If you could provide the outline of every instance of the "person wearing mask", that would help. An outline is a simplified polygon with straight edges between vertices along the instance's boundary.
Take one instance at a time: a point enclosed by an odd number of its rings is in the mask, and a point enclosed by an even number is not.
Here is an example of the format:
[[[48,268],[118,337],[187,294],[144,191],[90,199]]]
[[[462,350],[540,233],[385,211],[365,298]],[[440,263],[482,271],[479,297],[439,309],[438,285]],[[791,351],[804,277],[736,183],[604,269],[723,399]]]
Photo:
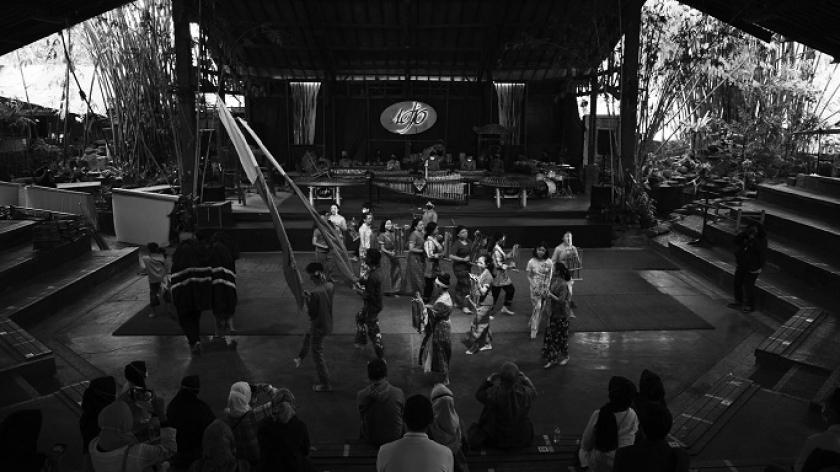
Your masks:
[[[183,377],[180,388],[167,407],[166,414],[171,426],[176,429],[176,440],[179,452],[169,460],[173,466],[186,468],[194,461],[202,456],[202,441],[205,429],[216,419],[215,415],[209,405],[198,397],[200,389],[200,379],[198,375],[191,375]]]
[[[733,280],[734,302],[728,304],[730,308],[740,309],[745,313],[753,312],[755,308],[755,284],[765,263],[768,243],[763,225],[756,220],[749,220],[746,229],[738,234],[734,240],[736,247],[735,252],[736,268]]]
[[[92,380],[83,395],[81,405],[82,412],[79,420],[79,424],[82,441],[82,450],[85,472],[91,472],[93,469],[88,448],[90,443],[101,431],[98,420],[99,414],[106,406],[112,403],[116,400],[117,383],[113,376],[104,376]]]
[[[484,405],[478,424],[485,437],[482,446],[505,450],[529,446],[534,438],[534,427],[530,417],[530,410],[537,396],[536,389],[530,379],[522,373],[514,363],[507,361],[502,364],[498,373],[493,373],[482,383],[476,394],[476,399]]]
[[[403,432],[403,408],[405,404],[405,398],[402,390],[390,384],[387,379],[388,372],[386,363],[381,359],[375,359],[367,363],[368,380],[372,383],[357,393],[357,405],[361,416],[360,437],[373,445],[378,447],[386,443],[399,439]]]
[[[154,407],[160,420],[160,439],[159,444],[140,443],[132,431],[133,422],[132,411],[124,401],[117,401],[105,407],[99,415],[99,422],[102,429],[98,437],[92,440],[89,446],[89,452],[95,472],[110,472],[114,471],[135,472],[152,472],[177,452],[176,430],[168,424],[164,407],[165,402],[162,397],[155,397]]]
[[[433,441],[428,437],[427,432],[434,419],[433,407],[429,399],[422,395],[415,395],[406,400],[404,415],[407,431],[403,437],[383,445],[378,452],[376,468],[377,472],[451,472],[455,471],[452,452],[449,448]]]
[[[322,265],[316,262],[308,265],[305,270],[316,287],[311,291],[303,291],[310,319],[310,331],[305,334],[303,344],[298,356],[293,360],[297,369],[311,348],[320,383],[313,386],[312,390],[316,392],[327,392],[332,391],[329,373],[323,353],[323,342],[325,337],[333,331],[333,305],[334,285],[327,278]]]
[[[603,407],[593,412],[583,434],[579,456],[582,466],[589,467],[592,472],[612,472],[617,449],[633,445],[639,425],[638,418],[631,405],[636,392],[636,388],[631,381],[623,377],[614,376],[610,379],[608,392],[609,400]]]

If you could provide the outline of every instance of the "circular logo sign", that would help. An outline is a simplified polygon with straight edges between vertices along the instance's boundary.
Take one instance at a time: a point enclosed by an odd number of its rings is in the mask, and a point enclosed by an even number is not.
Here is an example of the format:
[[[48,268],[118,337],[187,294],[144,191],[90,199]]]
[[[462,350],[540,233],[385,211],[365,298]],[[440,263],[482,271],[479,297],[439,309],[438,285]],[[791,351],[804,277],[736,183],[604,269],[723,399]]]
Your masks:
[[[402,135],[409,134],[418,134],[427,130],[433,126],[436,121],[437,117],[436,111],[430,106],[424,103],[417,101],[406,101],[397,103],[390,106],[383,111],[380,117],[380,121],[383,127],[393,133]]]

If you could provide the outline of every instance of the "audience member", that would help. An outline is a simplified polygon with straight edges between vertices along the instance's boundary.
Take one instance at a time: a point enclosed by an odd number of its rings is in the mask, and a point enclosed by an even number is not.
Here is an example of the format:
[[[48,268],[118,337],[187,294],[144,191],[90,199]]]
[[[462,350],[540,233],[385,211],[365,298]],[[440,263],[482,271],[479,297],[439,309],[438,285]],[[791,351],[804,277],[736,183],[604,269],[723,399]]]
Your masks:
[[[252,468],[247,461],[236,458],[236,445],[233,432],[228,424],[221,420],[217,419],[205,429],[202,441],[202,455],[200,459],[193,463],[188,472],[251,472]]]
[[[644,433],[645,439],[635,444],[620,448],[616,451],[613,472],[633,472],[637,471],[654,472],[688,472],[690,463],[689,452],[679,448],[672,448],[666,438],[673,424],[672,417],[668,409],[660,403],[648,402],[639,415],[639,424]]]
[[[33,409],[26,409],[13,412],[0,423],[0,470],[19,472],[41,472],[47,459],[47,454],[37,452],[37,446],[43,420],[42,411]]]
[[[139,444],[132,431],[133,420],[131,410],[125,402],[117,401],[104,408],[100,414],[99,422],[102,429],[98,437],[91,441],[89,448],[92,463],[96,472],[122,471],[127,472],[151,472],[154,466],[163,463],[170,457],[177,452],[176,432],[166,421],[163,399],[159,397],[154,406],[161,420],[160,445],[155,445],[144,443]]]
[[[278,390],[268,384],[261,384],[251,385],[246,382],[236,382],[231,387],[228,399],[228,406],[224,411],[224,420],[230,427],[234,434],[238,459],[247,460],[255,469],[260,459],[260,451],[257,433],[259,424],[270,416],[272,405],[270,401],[252,409],[252,405],[256,402],[256,397],[260,392],[272,397]]]
[[[476,162],[473,156],[469,154],[465,159],[461,160],[460,170],[467,171],[476,171]]]
[[[794,467],[794,472],[806,472],[805,465],[811,455],[818,449],[822,451],[840,453],[840,386],[833,391],[823,406],[821,411],[824,421],[828,424],[828,428],[824,432],[815,434],[811,436],[807,439],[796,460]]]
[[[198,397],[200,389],[200,379],[198,375],[191,375],[183,377],[180,388],[168,406],[166,412],[170,425],[177,430],[176,438],[178,453],[169,460],[171,464],[180,467],[188,467],[192,462],[201,457],[201,447],[205,429],[216,419],[215,415],[209,405]]]
[[[142,257],[142,261],[147,275],[150,293],[150,300],[151,312],[148,316],[152,318],[157,317],[157,312],[158,308],[161,304],[160,294],[161,290],[161,284],[168,273],[169,267],[165,251],[155,242],[147,243],[148,255]]]
[[[399,388],[391,385],[387,379],[387,366],[384,360],[376,359],[368,362],[367,367],[370,384],[359,392],[357,396],[357,403],[361,417],[360,437],[377,446],[396,440],[403,434],[403,409],[405,402],[403,391]]]
[[[495,173],[500,174],[504,173],[505,168],[503,160],[500,153],[497,153],[493,155],[492,159],[489,164],[489,171]]]
[[[431,390],[431,397],[434,419],[428,430],[429,438],[440,444],[449,448],[453,455],[456,472],[469,472],[466,458],[461,448],[463,434],[459,416],[455,409],[453,393],[444,384],[436,384]]]
[[[194,354],[200,354],[201,350],[199,324],[202,311],[212,309],[212,271],[210,264],[209,252],[204,244],[198,239],[188,239],[181,242],[173,254],[171,279],[172,283],[172,300],[177,312],[180,325]]]
[[[400,170],[401,168],[400,162],[395,154],[391,154],[390,159],[387,161],[386,166],[386,170]]]
[[[499,372],[491,374],[482,384],[476,393],[476,397],[484,406],[479,420],[478,427],[486,437],[483,443],[484,446],[500,449],[512,449],[530,445],[534,435],[534,428],[530,416],[530,410],[537,395],[536,389],[530,379],[522,373],[514,363],[508,361],[502,364]]]
[[[666,406],[664,385],[660,377],[656,374],[648,369],[644,369],[640,376],[639,385],[638,399],[637,403],[647,402],[651,402]]]
[[[342,151],[341,154],[341,158],[339,159],[338,166],[341,167],[352,167],[352,163],[353,161],[349,158],[348,153],[347,151]]]
[[[258,436],[260,447],[260,456],[259,471],[309,472],[313,468],[309,460],[310,440],[307,425],[296,416],[295,405],[295,398],[288,389],[283,388],[277,391],[272,398],[271,417],[261,424],[258,431]]]
[[[631,381],[623,377],[613,376],[609,383],[609,401],[600,409],[593,412],[585,429],[581,442],[580,458],[582,466],[589,467],[591,472],[608,472],[612,470],[616,450],[633,444],[638,427],[638,418],[631,405],[636,389]]]
[[[121,389],[117,400],[125,402],[131,410],[134,418],[134,425],[133,430],[134,434],[143,435],[148,434],[149,423],[155,411],[152,404],[156,401],[154,391],[147,386],[146,380],[148,376],[146,364],[144,361],[134,361],[125,366],[124,371],[124,376],[126,380]]]
[[[429,439],[426,432],[434,419],[433,407],[429,399],[421,395],[414,395],[405,402],[404,418],[407,430],[403,438],[385,444],[380,448],[377,459],[377,472],[452,472],[454,467],[452,451],[448,448]]]
[[[85,469],[88,472],[93,470],[88,451],[89,444],[101,431],[98,420],[99,414],[106,406],[114,402],[116,398],[116,380],[111,376],[104,376],[92,380],[83,395],[81,405],[82,412],[79,421],[80,430],[82,438],[82,451]]]

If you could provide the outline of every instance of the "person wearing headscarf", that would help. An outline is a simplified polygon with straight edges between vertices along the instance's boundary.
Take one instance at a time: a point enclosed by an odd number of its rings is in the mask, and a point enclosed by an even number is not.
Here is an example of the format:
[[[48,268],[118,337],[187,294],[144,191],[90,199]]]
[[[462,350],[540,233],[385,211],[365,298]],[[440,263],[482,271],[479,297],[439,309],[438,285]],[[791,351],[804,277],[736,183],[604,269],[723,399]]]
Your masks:
[[[259,471],[308,472],[312,467],[309,460],[310,440],[307,426],[296,414],[294,395],[287,389],[283,388],[277,391],[272,398],[272,408],[270,418],[263,422],[258,431],[261,455],[260,456]]]
[[[429,321],[425,329],[425,335],[419,354],[419,362],[425,372],[434,372],[442,376],[442,384],[449,385],[449,365],[451,358],[451,325],[450,318],[453,308],[452,300],[449,293],[450,277],[448,273],[439,275],[435,281],[431,299],[433,303],[426,306]]]
[[[39,410],[29,409],[12,412],[0,424],[0,470],[20,472],[40,472],[44,466],[47,458],[46,454],[36,452],[43,420],[42,412]]]
[[[233,324],[233,319],[238,301],[236,282],[236,271],[234,255],[231,253],[232,241],[228,241],[224,233],[216,232],[213,237],[210,249],[210,265],[212,273],[212,309],[214,317],[214,340],[219,340],[227,345],[226,334],[236,333]],[[234,339],[228,346],[232,348],[236,347],[237,343]]]
[[[178,447],[178,453],[169,461],[172,465],[180,467],[188,467],[192,462],[201,457],[202,440],[205,428],[211,424],[216,418],[210,406],[198,397],[200,389],[200,379],[198,375],[191,375],[183,377],[179,390],[167,407],[167,417],[171,426],[177,430],[176,439]]]
[[[188,239],[181,242],[173,254],[171,273],[171,284],[172,300],[177,312],[179,322],[193,354],[200,354],[201,349],[199,323],[202,311],[212,309],[213,301],[213,284],[209,252],[203,241],[196,239]]]
[[[461,450],[462,430],[459,416],[455,409],[453,393],[444,384],[436,384],[432,389],[430,397],[434,415],[434,421],[429,426],[428,433],[429,437],[438,443],[447,447],[451,450],[454,458],[456,472],[469,472],[465,456]]]
[[[424,289],[424,278],[425,256],[424,244],[425,236],[425,225],[421,219],[415,217],[410,226],[407,246],[406,267],[406,274],[404,279],[405,285],[403,293],[412,296],[417,292],[422,292]]]
[[[98,437],[91,441],[88,449],[95,472],[123,471],[128,472],[152,472],[155,466],[164,462],[170,457],[177,452],[176,430],[167,423],[162,399],[155,402],[155,406],[161,420],[160,443],[156,445],[138,442],[132,431],[133,420],[131,410],[125,402],[117,401],[107,406],[100,412],[99,421],[101,431]]]
[[[188,472],[251,472],[252,468],[248,461],[236,459],[236,445],[233,432],[228,424],[221,420],[217,419],[204,430],[202,441],[202,455],[200,459],[194,462]]]
[[[639,427],[639,422],[636,413],[631,407],[633,399],[636,394],[636,388],[630,380],[619,376],[615,376],[610,379],[608,392],[609,400],[603,407],[593,412],[583,434],[579,455],[582,466],[589,467],[592,472],[611,472],[613,468],[616,450],[633,444]]]
[[[530,410],[537,395],[535,387],[529,378],[522,373],[514,363],[507,361],[501,365],[499,372],[491,374],[481,385],[476,394],[476,399],[484,405],[478,424],[479,428],[486,434],[485,446],[500,449],[512,449],[530,445],[534,436],[534,427],[530,417]]]
[[[233,432],[236,444],[237,458],[247,460],[255,469],[260,457],[260,449],[257,434],[259,424],[270,416],[272,404],[270,401],[256,407],[251,407],[256,401],[256,396],[260,393],[264,393],[271,397],[276,393],[277,389],[268,384],[260,384],[252,385],[241,381],[234,383],[231,387],[228,398],[228,407],[224,409],[223,419],[230,427]]]
[[[99,413],[108,405],[116,400],[116,380],[111,376],[104,376],[92,380],[83,394],[81,405],[82,413],[79,420],[79,425],[82,438],[82,453],[85,457],[86,466],[89,465],[88,447],[92,439],[96,437],[100,431],[98,420]]]

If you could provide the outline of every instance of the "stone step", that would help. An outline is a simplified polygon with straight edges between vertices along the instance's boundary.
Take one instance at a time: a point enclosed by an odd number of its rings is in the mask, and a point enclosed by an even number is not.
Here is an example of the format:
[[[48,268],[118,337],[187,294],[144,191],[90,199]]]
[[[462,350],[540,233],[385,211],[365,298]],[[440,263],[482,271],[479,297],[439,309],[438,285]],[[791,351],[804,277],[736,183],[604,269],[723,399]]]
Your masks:
[[[45,345],[36,339],[9,318],[0,316],[0,372],[9,375],[19,375],[31,384],[37,383],[43,379],[51,377],[56,371],[56,365],[53,352]]]
[[[730,374],[723,377],[711,387],[707,393],[690,404],[686,410],[674,418],[674,422],[669,439],[677,443],[688,450],[690,454],[695,455],[699,454],[707,443],[715,436],[760,387],[749,380],[736,377]]]
[[[24,328],[31,326],[49,316],[65,304],[78,300],[79,296],[118,273],[131,267],[137,267],[137,248],[89,252],[79,257],[40,274],[38,280],[19,286],[16,290],[0,293],[0,317],[9,318]]]
[[[22,244],[0,251],[0,293],[13,287],[28,283],[29,280],[37,277],[60,264],[70,261],[91,251],[91,240],[88,234],[49,250],[35,250],[31,240]]]
[[[26,243],[31,243],[32,239],[32,232],[33,228],[39,222],[26,220],[0,220],[0,250],[14,247]]]
[[[808,190],[813,192],[836,197],[840,197],[840,178],[824,177],[824,176],[805,174],[798,174],[795,181],[796,183],[796,187],[804,190]]]
[[[789,368],[778,382],[773,387],[773,391],[811,402],[812,407],[814,400],[825,383],[832,373],[826,370],[805,365],[795,364]]]
[[[781,205],[791,210],[837,222],[840,221],[840,197],[818,193],[813,191],[794,187],[790,187],[784,184],[759,184],[758,198],[763,201]]]

